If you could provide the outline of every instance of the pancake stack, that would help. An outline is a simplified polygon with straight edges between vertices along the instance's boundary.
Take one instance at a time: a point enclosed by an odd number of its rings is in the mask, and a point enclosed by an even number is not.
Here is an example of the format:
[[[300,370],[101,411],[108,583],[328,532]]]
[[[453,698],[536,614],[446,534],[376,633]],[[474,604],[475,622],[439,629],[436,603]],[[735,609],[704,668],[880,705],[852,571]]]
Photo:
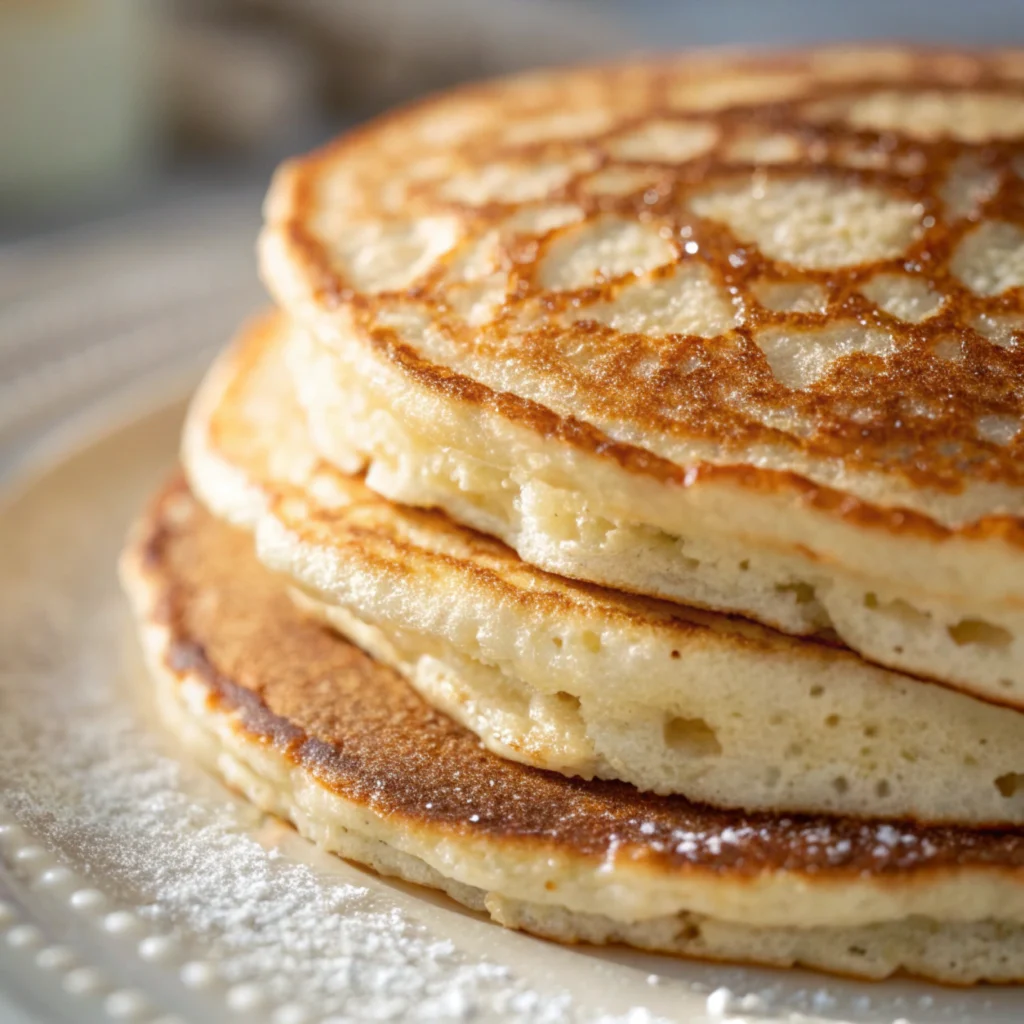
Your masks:
[[[562,941],[616,942],[695,957],[806,966],[877,979],[901,970],[956,984],[1024,979],[1024,54],[822,49],[779,57],[697,56],[523,76],[460,90],[407,107],[280,169],[270,191],[260,249],[262,275],[279,308],[248,323],[211,369],[187,415],[179,476],[157,496],[130,539],[122,566],[166,717],[187,747],[255,802],[338,854],[444,891],[501,923]]]

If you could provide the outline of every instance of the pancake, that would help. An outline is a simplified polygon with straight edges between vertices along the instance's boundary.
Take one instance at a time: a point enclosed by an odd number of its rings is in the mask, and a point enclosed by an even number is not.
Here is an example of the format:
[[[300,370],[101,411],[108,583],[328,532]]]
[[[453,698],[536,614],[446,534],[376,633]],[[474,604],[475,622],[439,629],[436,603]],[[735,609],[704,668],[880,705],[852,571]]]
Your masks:
[[[406,677],[425,699],[477,734],[489,749],[505,757],[575,776],[621,779],[647,790],[685,795],[714,805],[784,811],[817,811],[975,825],[1024,823],[1024,714],[876,667],[840,648],[782,635],[750,623],[563,580],[522,563],[511,550],[436,513],[396,506],[318,458],[282,363],[284,320],[273,314],[253,322],[215,364],[193,403],[184,433],[183,460],[195,492],[215,515],[255,533],[258,557],[303,592],[305,608]]]
[[[268,197],[260,265],[271,291],[297,322],[289,361],[320,452],[345,471],[367,467],[367,485],[395,501],[437,508],[508,543],[528,562],[564,576],[748,616],[795,635],[832,634],[871,660],[1018,706],[1024,703],[1024,355],[1019,343],[1024,317],[1024,60],[1020,51],[978,53],[889,49],[814,50],[783,56],[693,55],[602,68],[534,73],[441,95],[391,114],[279,170]]]
[[[474,736],[426,704],[399,677],[297,611],[281,584],[253,559],[251,538],[213,519],[177,480],[158,496],[130,541],[121,566],[166,721],[188,749],[261,808],[292,821],[300,832],[327,848],[384,872],[445,890],[461,902],[504,923],[568,941],[614,941],[681,954],[815,967],[878,978],[900,969],[956,983],[1017,980],[1024,972],[1024,838],[1020,834],[919,828],[814,817],[777,817],[708,810],[679,798],[644,795],[621,783],[585,782],[515,764],[482,750]]]

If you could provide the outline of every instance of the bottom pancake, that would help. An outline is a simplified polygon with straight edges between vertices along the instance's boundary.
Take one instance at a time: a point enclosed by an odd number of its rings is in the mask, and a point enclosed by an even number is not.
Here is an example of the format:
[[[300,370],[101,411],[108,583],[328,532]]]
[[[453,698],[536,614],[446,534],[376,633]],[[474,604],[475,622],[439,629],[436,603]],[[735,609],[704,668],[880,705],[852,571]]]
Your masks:
[[[166,719],[187,748],[259,806],[286,819],[323,847],[387,873],[435,887],[504,924],[565,941],[614,942],[696,957],[812,967],[876,979],[900,970],[949,982],[1012,981],[1024,978],[1024,836],[1011,832],[926,828],[819,817],[746,814],[708,809],[679,798],[643,794],[622,783],[575,780],[504,760],[482,749],[474,736],[423,702],[401,678],[297,611],[281,583],[256,563],[248,536],[216,522],[178,481],[162,492],[132,538],[122,565]]]

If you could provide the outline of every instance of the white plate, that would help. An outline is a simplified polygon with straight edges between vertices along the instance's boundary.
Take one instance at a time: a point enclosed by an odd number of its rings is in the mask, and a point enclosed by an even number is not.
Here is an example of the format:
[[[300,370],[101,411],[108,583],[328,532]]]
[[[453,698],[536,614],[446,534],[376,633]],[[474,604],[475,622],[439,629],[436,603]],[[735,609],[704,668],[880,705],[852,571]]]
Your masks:
[[[1024,1019],[1024,993],[994,988],[961,992],[908,982],[867,985],[801,973],[716,967],[617,950],[566,949],[502,929],[426,891],[384,880],[313,849],[289,829],[263,817],[182,758],[155,718],[114,564],[127,525],[173,460],[185,386],[159,374],[153,386],[70,426],[29,451],[0,511],[0,1021],[274,1022],[394,1020],[652,1021],[1019,1021]],[[168,330],[170,311],[155,307],[129,325],[143,337],[148,316]],[[86,316],[68,319],[66,330],[88,328]]]

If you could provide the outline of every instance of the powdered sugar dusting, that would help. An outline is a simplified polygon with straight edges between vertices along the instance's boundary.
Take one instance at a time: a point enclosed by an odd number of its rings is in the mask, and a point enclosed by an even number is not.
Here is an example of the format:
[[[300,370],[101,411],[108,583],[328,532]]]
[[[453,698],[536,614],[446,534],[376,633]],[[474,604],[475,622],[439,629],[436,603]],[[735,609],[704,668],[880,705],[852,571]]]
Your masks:
[[[709,858],[738,860],[765,856],[763,851],[770,851],[770,860],[778,862],[781,854],[791,859],[792,866],[810,872],[824,868],[854,865],[861,871],[869,864],[876,869],[897,868],[903,871],[949,855],[950,838],[959,855],[971,855],[975,848],[983,855],[991,844],[989,835],[976,842],[953,829],[935,829],[932,833],[937,841],[919,828],[880,822],[814,818],[783,818],[771,820],[766,814],[746,816],[733,815],[737,825],[723,825],[715,818],[707,828],[684,829],[653,820],[634,819],[629,823],[635,834],[646,847],[658,853],[670,852],[693,863],[706,862]],[[623,836],[611,835],[605,859],[609,870],[625,842]],[[1006,848],[1016,855],[1020,847],[1019,840],[1010,834]]]

